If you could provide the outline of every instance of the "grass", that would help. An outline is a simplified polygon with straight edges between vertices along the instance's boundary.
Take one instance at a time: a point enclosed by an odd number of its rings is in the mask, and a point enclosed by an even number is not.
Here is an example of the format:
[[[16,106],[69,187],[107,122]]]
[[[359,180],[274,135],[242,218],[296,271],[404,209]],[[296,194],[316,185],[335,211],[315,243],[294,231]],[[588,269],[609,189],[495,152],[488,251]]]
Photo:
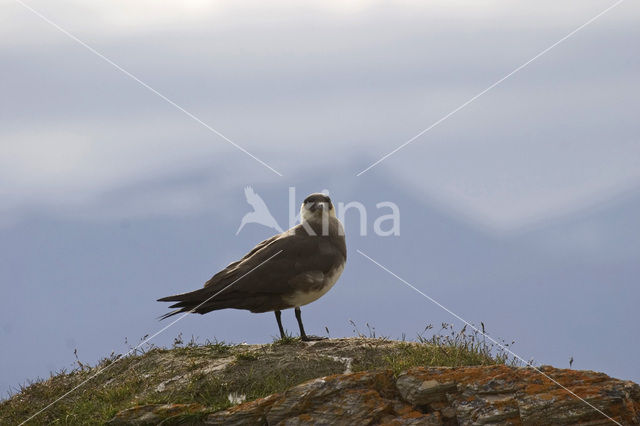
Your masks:
[[[449,324],[443,324],[438,333],[432,333],[432,326],[424,330],[433,334],[429,337],[418,336],[417,342],[393,341],[383,337],[373,337],[375,329],[368,326],[370,338],[358,332],[359,338],[320,341],[310,346],[291,336],[276,340],[271,344],[255,346],[235,345],[217,341],[198,344],[193,339],[185,344],[179,335],[172,349],[153,348],[122,358],[112,355],[91,368],[77,360],[77,369],[68,372],[62,371],[45,380],[39,380],[21,387],[20,392],[0,403],[0,424],[17,424],[84,381],[90,379],[86,384],[42,413],[29,424],[102,424],[124,409],[144,404],[197,403],[204,407],[204,411],[176,416],[170,422],[197,423],[205,414],[231,406],[229,394],[243,395],[248,401],[282,391],[313,378],[344,372],[345,366],[341,359],[347,357],[352,359],[352,370],[390,369],[396,374],[414,366],[456,366],[502,364],[515,364],[505,351],[488,342],[477,332],[467,334],[466,329],[456,332]]]
[[[258,359],[258,357],[256,354],[249,352],[242,352],[235,355],[236,359],[240,361],[254,361]]]
[[[287,345],[298,342],[302,341],[299,337],[295,337],[291,334],[290,334],[285,331],[285,335],[279,338],[275,338],[274,337],[272,345]]]
[[[353,361],[352,371],[361,371],[375,369],[391,369],[396,375],[403,371],[415,366],[443,366],[448,367],[490,365],[500,364],[517,365],[517,359],[509,355],[507,351],[487,340],[478,331],[466,332],[466,327],[459,331],[454,330],[453,325],[443,323],[440,330],[429,337],[425,337],[424,333],[417,337],[417,342],[406,342],[404,338],[402,342],[398,342],[390,351],[379,351],[374,345],[367,347],[364,353]],[[370,336],[375,335],[375,329],[367,324]],[[425,328],[425,332],[432,330],[433,326],[429,325]],[[512,344],[501,343],[506,349]],[[369,336],[360,334],[363,339]],[[385,340],[384,336],[378,339]]]

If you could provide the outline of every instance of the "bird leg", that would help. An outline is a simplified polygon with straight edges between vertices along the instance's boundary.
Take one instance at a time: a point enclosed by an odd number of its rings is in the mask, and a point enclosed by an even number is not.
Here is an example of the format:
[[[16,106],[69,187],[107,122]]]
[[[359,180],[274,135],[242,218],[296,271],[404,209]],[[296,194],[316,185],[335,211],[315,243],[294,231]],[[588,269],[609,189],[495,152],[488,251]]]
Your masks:
[[[295,307],[295,315],[299,326],[300,332],[300,336],[302,341],[312,341],[323,340],[327,338],[316,336],[307,336],[304,330],[304,329],[301,316],[301,310],[299,307]]]
[[[281,311],[279,310],[275,310],[274,312],[278,325],[282,340],[283,339],[287,336],[286,335],[281,321]]]

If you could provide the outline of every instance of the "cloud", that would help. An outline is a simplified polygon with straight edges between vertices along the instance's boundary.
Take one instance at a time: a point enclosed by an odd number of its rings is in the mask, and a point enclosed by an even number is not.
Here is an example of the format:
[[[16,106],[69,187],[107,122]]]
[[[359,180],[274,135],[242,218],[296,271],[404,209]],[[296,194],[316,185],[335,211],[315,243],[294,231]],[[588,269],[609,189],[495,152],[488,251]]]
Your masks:
[[[154,87],[286,175],[287,185],[302,177],[310,166],[347,181],[371,161],[384,155],[606,7],[598,1],[549,6],[545,3],[518,5],[508,2],[432,2],[427,5],[399,4],[390,9],[380,2],[319,2],[296,6],[291,3],[212,6],[209,2],[125,6],[122,1],[66,2],[53,5],[36,1],[31,4]],[[407,186],[495,228],[512,228],[575,209],[639,183],[636,112],[639,101],[631,88],[637,87],[640,64],[629,40],[638,38],[627,4],[607,15],[379,166],[380,172],[403,180]],[[207,208],[198,198],[219,174],[203,174],[202,182],[192,181],[184,188],[169,185],[211,165],[230,168],[229,176],[241,185],[272,178],[271,172],[109,65],[17,5],[4,5],[5,32],[0,79],[5,96],[1,102],[0,190],[4,212],[34,208],[58,213],[92,209],[118,216],[158,211],[164,183],[167,195],[183,201],[166,209],[167,214]],[[155,181],[158,187],[136,195],[137,202],[106,204],[105,194],[122,194]]]

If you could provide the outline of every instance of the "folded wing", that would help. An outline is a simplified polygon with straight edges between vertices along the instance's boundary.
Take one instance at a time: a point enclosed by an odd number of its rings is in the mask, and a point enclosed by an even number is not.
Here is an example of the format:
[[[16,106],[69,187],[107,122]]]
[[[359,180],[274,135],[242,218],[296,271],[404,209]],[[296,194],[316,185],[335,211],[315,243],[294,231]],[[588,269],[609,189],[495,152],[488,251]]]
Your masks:
[[[263,312],[286,308],[282,296],[294,293],[300,286],[309,285],[309,274],[326,274],[334,267],[345,260],[341,250],[337,250],[327,238],[309,236],[304,233],[288,232],[273,237],[262,242],[240,260],[229,265],[206,282],[204,288],[191,292],[163,298],[158,301],[171,301],[178,302],[170,306],[177,309],[163,316],[165,318],[183,312],[194,312],[202,314],[215,310],[228,308],[247,309],[253,312]]]

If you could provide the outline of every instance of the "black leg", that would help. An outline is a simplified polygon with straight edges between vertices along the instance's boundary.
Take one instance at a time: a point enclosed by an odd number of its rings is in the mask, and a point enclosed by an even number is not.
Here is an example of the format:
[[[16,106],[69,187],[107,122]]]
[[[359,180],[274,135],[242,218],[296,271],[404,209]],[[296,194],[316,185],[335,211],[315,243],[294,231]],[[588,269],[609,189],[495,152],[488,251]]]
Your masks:
[[[282,325],[281,318],[281,311],[279,310],[275,310],[277,311],[274,311],[278,325],[281,336],[283,339],[286,337],[284,329]]]
[[[324,340],[327,338],[310,335],[312,336],[310,336],[306,335],[303,325],[301,315],[301,310],[298,306],[295,309],[295,315],[298,322],[299,327],[300,331],[300,336],[302,341],[311,341]]]
[[[295,307],[295,314],[299,327],[301,340],[305,341],[309,340],[304,330],[304,329],[301,316],[301,311],[299,307]]]

